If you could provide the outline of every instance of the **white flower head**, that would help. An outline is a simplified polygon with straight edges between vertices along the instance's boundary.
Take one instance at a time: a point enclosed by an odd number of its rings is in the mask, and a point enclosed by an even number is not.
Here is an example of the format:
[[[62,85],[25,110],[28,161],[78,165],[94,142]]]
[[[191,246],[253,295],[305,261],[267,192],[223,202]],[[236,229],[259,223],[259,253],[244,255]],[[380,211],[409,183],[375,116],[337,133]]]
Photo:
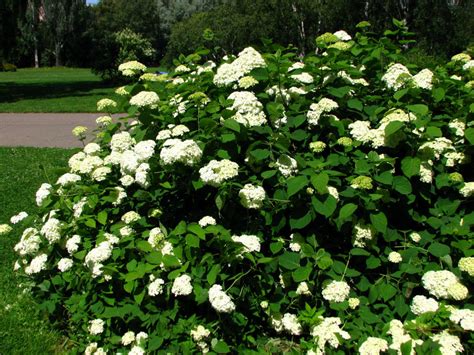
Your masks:
[[[323,288],[322,293],[323,298],[331,302],[342,302],[348,298],[350,291],[350,287],[346,282],[342,281],[338,281],[332,280],[327,286]]]
[[[104,330],[104,326],[105,322],[101,319],[97,319],[89,321],[89,330],[90,334],[95,335],[101,334]]]
[[[191,277],[188,275],[181,275],[174,280],[171,292],[176,296],[186,296],[191,294],[193,289],[193,287],[191,283]]]
[[[239,195],[241,203],[245,208],[252,209],[260,209],[263,205],[263,201],[265,200],[266,196],[265,190],[260,186],[256,186],[251,184],[247,184],[239,191]]]
[[[210,303],[215,310],[220,313],[232,313],[235,309],[235,305],[232,300],[222,289],[222,285],[214,284],[209,290],[208,294]]]
[[[199,220],[198,224],[203,228],[209,225],[216,225],[216,221],[213,217],[209,216],[205,216]]]
[[[413,298],[412,304],[410,307],[411,311],[416,315],[420,315],[429,312],[435,312],[437,311],[439,307],[438,303],[435,299],[431,298],[428,298],[422,295],[418,295]]]

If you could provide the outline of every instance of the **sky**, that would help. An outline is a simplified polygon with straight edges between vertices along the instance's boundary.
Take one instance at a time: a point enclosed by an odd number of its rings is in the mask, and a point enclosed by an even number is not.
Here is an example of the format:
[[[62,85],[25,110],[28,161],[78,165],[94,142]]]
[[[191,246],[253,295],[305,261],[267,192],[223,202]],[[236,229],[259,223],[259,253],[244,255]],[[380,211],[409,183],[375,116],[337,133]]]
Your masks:
[[[98,0],[86,0],[87,2],[87,4],[97,4]]]

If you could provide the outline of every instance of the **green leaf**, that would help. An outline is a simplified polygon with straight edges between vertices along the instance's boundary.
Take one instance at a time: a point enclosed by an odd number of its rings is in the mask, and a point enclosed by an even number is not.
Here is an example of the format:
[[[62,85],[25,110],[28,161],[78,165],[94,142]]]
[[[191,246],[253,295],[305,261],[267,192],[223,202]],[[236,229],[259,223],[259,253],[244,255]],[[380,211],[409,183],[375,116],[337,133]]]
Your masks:
[[[366,250],[361,248],[353,248],[350,253],[351,255],[358,256],[369,256],[370,254],[371,253]]]
[[[416,104],[414,105],[407,105],[407,109],[416,114],[422,115],[426,115],[429,111],[429,107],[423,104]]]
[[[398,292],[397,288],[396,288],[390,284],[385,283],[381,283],[378,287],[379,294],[385,302],[387,301],[396,295]]]
[[[397,100],[399,100],[408,93],[409,89],[402,89],[398,91],[392,96]]]
[[[228,119],[226,120],[225,120],[223,125],[227,128],[236,132],[240,132],[240,124],[236,121],[233,119]]]
[[[370,256],[366,261],[366,265],[368,269],[374,269],[380,266],[381,264],[381,263],[380,259],[373,256]]]
[[[131,282],[127,282],[124,286],[124,290],[128,293],[132,293],[135,285],[135,281],[129,281]]]
[[[412,191],[412,187],[410,182],[406,177],[400,176],[395,176],[393,179],[393,186],[395,190],[404,195],[409,195]]]
[[[319,174],[311,176],[311,183],[320,194],[323,194],[327,192],[327,187],[329,180],[329,176],[325,173],[324,172]]]
[[[342,98],[346,95],[352,90],[351,87],[347,86],[343,86],[345,87],[335,88],[332,87],[328,88],[328,92],[332,95],[338,98]]]
[[[363,109],[363,104],[360,100],[356,99],[349,99],[347,103],[348,107],[351,108],[355,109],[359,111],[362,111]]]
[[[401,168],[404,174],[409,178],[413,176],[418,174],[420,170],[420,159],[416,157],[406,157],[402,160],[401,164]]]
[[[470,127],[465,130],[465,138],[470,142],[468,143],[474,144],[474,127]]]
[[[223,143],[227,143],[236,140],[236,138],[235,134],[231,133],[226,133],[228,134],[222,134],[221,136],[221,140]]]
[[[300,265],[300,254],[298,253],[290,252],[286,252],[279,256],[279,265],[286,269],[290,270],[294,270],[298,268]]]
[[[445,94],[445,90],[442,88],[434,88],[432,91],[432,95],[435,101],[438,102],[442,100],[444,98]]]
[[[304,266],[306,267],[300,267],[292,272],[292,276],[295,282],[302,282],[308,280],[310,274],[312,270],[313,269],[309,266]]]
[[[195,235],[191,234],[187,234],[185,240],[186,240],[186,244],[192,248],[199,248],[200,243],[200,239]]]
[[[330,256],[326,255],[325,255],[318,259],[316,263],[319,268],[323,270],[330,268],[333,264],[333,261]]]
[[[358,208],[357,205],[356,205],[352,203],[348,203],[342,207],[339,213],[338,219],[341,223],[349,219],[357,209]]]
[[[337,201],[333,196],[329,195],[328,195],[323,203],[319,201],[316,197],[312,196],[312,204],[315,211],[325,216],[325,217],[329,217],[333,214],[337,207]]]
[[[105,225],[107,222],[107,218],[108,216],[106,211],[102,211],[98,213],[97,218],[98,222],[103,225]]]
[[[96,224],[95,220],[89,218],[89,220],[88,218],[85,222],[85,225],[91,228],[95,228],[94,229],[96,228]]]
[[[147,253],[152,251],[153,250],[150,244],[145,240],[139,240],[136,244],[137,248],[142,251]]]
[[[289,198],[297,193],[301,190],[307,185],[308,181],[306,177],[304,176],[297,176],[291,178],[287,180],[287,192],[288,198]]]
[[[432,126],[428,126],[426,130],[426,135],[427,135],[432,138],[442,137],[443,134],[440,128]]]
[[[385,136],[388,137],[393,134],[395,133],[403,127],[404,127],[404,123],[400,121],[391,121],[385,128]]]
[[[274,176],[277,172],[277,170],[267,170],[269,171],[265,171],[261,173],[262,178],[264,179],[268,179]]]
[[[223,354],[228,353],[230,352],[230,348],[228,346],[226,342],[222,341],[218,341],[213,345],[213,349],[216,353]]]
[[[302,229],[306,227],[311,221],[312,220],[312,216],[310,211],[308,211],[303,217],[299,218],[290,218],[290,227],[293,229]]]
[[[270,155],[270,151],[267,149],[256,149],[250,152],[250,154],[258,161],[263,160],[269,157]]]
[[[215,283],[217,276],[219,273],[221,269],[220,265],[219,264],[215,264],[210,270],[207,275],[207,280],[210,286],[211,284],[211,286]]]
[[[385,233],[387,228],[387,219],[384,213],[382,212],[381,212],[377,214],[370,214],[370,219],[372,223],[376,230],[382,233]]]
[[[277,254],[283,247],[283,243],[281,242],[274,242],[270,244],[270,249],[272,253],[273,254]]]
[[[444,244],[436,242],[434,242],[429,246],[428,251],[429,252],[434,256],[439,257],[443,257],[449,254],[451,250],[450,251],[450,247]]]
[[[172,255],[165,255],[162,257],[162,261],[165,267],[170,268],[175,268],[181,266],[181,264],[179,260],[176,256]]]

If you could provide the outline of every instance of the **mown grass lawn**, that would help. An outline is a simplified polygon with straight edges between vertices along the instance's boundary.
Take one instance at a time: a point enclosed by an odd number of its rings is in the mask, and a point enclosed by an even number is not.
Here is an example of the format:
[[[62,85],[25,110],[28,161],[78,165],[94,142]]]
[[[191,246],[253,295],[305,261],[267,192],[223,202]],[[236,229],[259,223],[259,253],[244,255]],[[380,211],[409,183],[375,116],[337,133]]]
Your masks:
[[[93,74],[90,69],[78,68],[68,68],[61,67],[57,68],[20,69],[15,72],[0,72],[0,112],[96,112],[96,102],[100,99],[106,97],[112,98],[116,97],[115,86],[102,81],[100,77]]]
[[[20,227],[16,227],[13,232],[6,236],[0,237],[0,354],[61,354],[67,352],[67,339],[57,331],[52,329],[51,325],[48,321],[38,310],[37,306],[28,292],[24,293],[19,284],[25,284],[27,279],[17,276],[12,269],[16,258],[13,248],[20,236]],[[0,147],[0,223],[8,223],[11,216],[25,210],[30,215],[36,212],[35,192],[43,182],[55,182],[58,176],[66,171],[68,158],[73,154],[74,150],[70,150],[51,148],[6,148]]]

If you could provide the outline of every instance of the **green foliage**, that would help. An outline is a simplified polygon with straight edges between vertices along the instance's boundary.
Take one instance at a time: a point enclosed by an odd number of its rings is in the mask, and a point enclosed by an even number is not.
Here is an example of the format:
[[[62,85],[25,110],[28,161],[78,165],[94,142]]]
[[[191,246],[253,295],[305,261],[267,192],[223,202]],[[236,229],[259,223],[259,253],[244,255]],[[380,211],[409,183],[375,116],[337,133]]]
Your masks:
[[[456,308],[472,309],[472,268],[460,265],[473,255],[472,170],[467,163],[472,155],[473,94],[468,82],[471,73],[455,60],[431,72],[409,64],[399,48],[412,38],[401,21],[394,20],[394,27],[379,38],[370,32],[366,23],[352,39],[345,33],[332,33],[329,41],[317,41],[318,53],[298,58],[299,50],[269,44],[263,55],[250,48],[218,65],[208,61],[214,50],[204,50],[177,58],[177,68],[167,76],[149,76],[127,86],[117,107],[130,115],[98,131],[97,141],[70,159],[71,172],[37,193],[42,212],[24,223],[36,227],[39,240],[38,250],[20,256],[20,266],[35,279],[34,292],[43,310],[64,321],[80,352],[93,342],[107,351],[128,352],[133,345],[157,353],[189,353],[212,349],[215,353],[336,351],[354,353],[376,337],[407,354],[416,346],[433,354],[445,329],[469,352],[474,340],[464,325],[452,317]],[[422,313],[412,304],[416,295],[432,297],[437,310]],[[122,338],[128,331],[148,333],[147,341],[137,340],[131,345]],[[317,337],[330,331],[332,341],[322,344]],[[133,72],[138,63],[127,63]],[[396,339],[401,330],[404,342]],[[408,336],[412,343],[403,345]]]

